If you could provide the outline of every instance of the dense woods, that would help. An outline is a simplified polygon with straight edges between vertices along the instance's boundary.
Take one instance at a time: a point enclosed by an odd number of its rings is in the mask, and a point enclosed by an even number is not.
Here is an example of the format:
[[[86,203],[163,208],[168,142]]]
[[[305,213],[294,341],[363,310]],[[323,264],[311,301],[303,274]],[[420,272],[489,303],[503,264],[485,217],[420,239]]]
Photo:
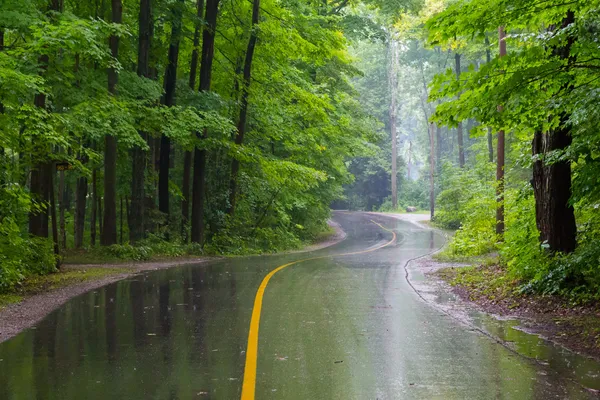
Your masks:
[[[365,151],[377,133],[377,122],[362,110],[350,80],[359,75],[349,51],[350,42],[343,32],[350,29],[346,1],[334,2],[179,0],[10,0],[2,3],[0,17],[1,180],[0,185],[0,288],[10,288],[29,274],[52,272],[65,255],[79,248],[127,258],[142,259],[154,254],[247,253],[292,248],[325,232],[330,203],[342,194],[342,185],[353,180],[345,161]]]
[[[600,253],[595,243],[600,233],[598,214],[598,69],[598,1],[573,1],[563,5],[544,1],[502,0],[339,1],[101,0],[6,0],[0,15],[0,287],[12,287],[29,274],[51,272],[64,255],[77,249],[142,260],[155,254],[254,253],[295,247],[325,231],[331,208],[392,211],[413,207],[429,211],[438,226],[458,230],[447,251],[455,257],[500,253],[500,263],[524,290],[566,294],[587,300],[598,295]]]

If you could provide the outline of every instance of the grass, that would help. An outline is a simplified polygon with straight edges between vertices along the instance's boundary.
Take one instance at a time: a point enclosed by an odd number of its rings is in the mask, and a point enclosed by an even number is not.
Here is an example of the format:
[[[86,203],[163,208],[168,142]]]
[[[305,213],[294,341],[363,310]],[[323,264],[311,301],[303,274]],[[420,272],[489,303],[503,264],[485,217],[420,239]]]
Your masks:
[[[41,276],[32,276],[26,279],[21,285],[6,293],[0,294],[0,308],[22,301],[25,297],[53,290],[74,284],[92,280],[96,280],[116,275],[134,272],[134,270],[129,268],[110,268],[94,267],[96,268],[76,269],[72,269],[66,268],[58,272],[52,274]]]
[[[311,244],[313,244],[320,243],[329,239],[335,235],[336,234],[336,230],[335,228],[331,226],[327,226],[323,231],[317,234],[313,240],[311,240]]]
[[[438,253],[433,255],[433,259],[439,262],[446,263],[455,263],[476,264],[480,264],[488,266],[498,264],[498,258],[497,254],[493,253],[476,256],[464,256],[455,254],[451,252],[447,248],[442,251]]]
[[[130,263],[132,260],[120,258],[98,248],[87,250],[72,250],[66,251],[63,255],[63,264],[67,265],[72,264],[119,264]]]
[[[482,264],[478,266],[463,267],[457,268],[451,267],[442,269],[436,272],[436,275],[454,286],[461,286],[467,290],[471,299],[475,300],[484,298],[492,301],[496,301],[512,297],[517,295],[518,285],[518,281],[509,276],[507,272],[496,264],[491,257],[486,264]]]
[[[1,309],[11,304],[19,303],[19,302],[23,300],[23,296],[18,295],[8,293],[10,294],[0,294],[0,309]]]

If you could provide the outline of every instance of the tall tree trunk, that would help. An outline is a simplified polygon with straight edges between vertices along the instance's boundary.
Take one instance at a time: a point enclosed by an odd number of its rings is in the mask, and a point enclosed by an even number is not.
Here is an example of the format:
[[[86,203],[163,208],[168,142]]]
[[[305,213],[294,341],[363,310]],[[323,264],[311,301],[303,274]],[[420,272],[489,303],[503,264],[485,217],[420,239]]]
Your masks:
[[[391,192],[392,206],[394,210],[398,208],[397,194],[397,133],[396,120],[397,116],[396,112],[397,104],[397,48],[396,50],[397,45],[394,39],[390,37],[390,61],[389,72],[390,98],[389,116],[390,122],[390,132],[392,149],[391,154]]]
[[[497,135],[497,156],[496,185],[497,183],[496,192],[497,201],[496,216],[496,233],[501,237],[503,237],[505,228],[504,213],[504,189],[505,183],[504,179],[505,157],[505,134],[503,130],[500,130]],[[505,32],[503,27],[499,27],[499,56],[503,58],[506,54]],[[499,112],[503,111],[501,104],[498,108]]]
[[[260,0],[254,0],[253,5],[251,31],[250,37],[247,48],[243,72],[243,77],[241,98],[239,119],[237,128],[238,130],[234,143],[238,146],[242,146],[246,128],[248,107],[249,89],[251,81],[251,71],[253,58],[257,40],[260,6]],[[229,213],[232,217],[235,212],[236,201],[237,181],[239,170],[239,160],[233,158],[231,167],[230,188],[230,196],[229,200],[230,204]]]
[[[132,168],[131,193],[131,210],[128,214],[129,236],[130,243],[134,244],[144,238],[145,202],[145,175],[147,154],[141,147],[137,146],[131,150]],[[142,77],[150,78],[149,62],[153,30],[153,22],[151,4],[151,0],[140,0],[139,25],[137,74]],[[147,133],[143,132],[139,132],[140,136],[143,140],[147,140]]]
[[[196,243],[203,243],[204,239],[204,202],[206,187],[205,177],[206,173],[206,150],[201,150],[196,148],[194,152],[194,169],[193,184],[192,203],[191,240]],[[205,18],[206,22],[206,26],[203,32],[203,40],[201,62],[199,91],[210,91],[212,72],[212,66],[214,55],[214,45],[219,3],[219,0],[207,0]],[[206,128],[200,137],[207,138],[208,134]]]
[[[97,211],[98,217],[98,221],[99,235],[101,239],[103,234],[104,229],[103,222],[104,221],[103,216],[102,197],[98,197]]]
[[[429,127],[430,154],[430,214],[430,218],[432,222],[434,220],[435,212],[435,186],[434,182],[435,160],[435,151],[434,130],[435,128],[432,122]]]
[[[75,211],[74,220],[74,244],[76,249],[80,249],[83,245],[85,226],[85,218],[87,197],[88,183],[87,177],[83,176],[77,179],[76,186]]]
[[[61,170],[59,173],[59,187],[58,191],[60,198],[59,206],[60,238],[60,244],[62,249],[66,249],[67,244],[66,241],[66,233],[65,210],[65,173]]]
[[[117,235],[116,184],[117,152],[117,143],[115,137],[107,134],[105,137],[105,158],[104,191],[104,220],[101,241],[103,245],[111,245],[117,243]],[[117,93],[116,86],[118,83],[118,71],[114,68],[109,68],[108,73],[108,91],[115,97]],[[121,24],[122,20],[122,4],[121,0],[112,0],[112,22],[116,24]],[[113,34],[110,38],[111,55],[116,59],[118,58],[119,46],[119,37]]]
[[[172,107],[175,103],[175,98],[177,75],[177,71],[181,33],[182,14],[183,0],[179,0],[172,8],[172,12],[173,18],[171,22],[171,37],[168,54],[168,61],[165,74],[165,93],[163,99],[163,104],[168,107]],[[169,137],[163,134],[161,138],[160,148],[159,171],[159,211],[169,216],[169,175],[170,165],[171,141]]]
[[[123,245],[123,233],[124,213],[123,196],[120,196],[120,206],[119,231],[119,243]]]
[[[489,162],[493,163],[494,162],[494,158],[493,141],[492,132],[491,128],[487,128],[487,136],[488,152]],[[491,62],[491,55],[490,44],[488,36],[486,35],[485,39],[486,51],[486,60],[489,65]]]
[[[557,151],[563,151],[571,145],[572,139],[570,129],[568,125],[569,115],[562,114],[559,127],[547,133],[535,132],[532,147],[534,157],[533,174],[533,184],[536,203],[536,222],[540,235],[539,239],[541,243],[545,243],[550,251],[555,252],[571,253],[575,250],[577,243],[576,239],[577,229],[573,206],[570,203],[571,191],[571,165],[569,160],[562,160],[547,165],[545,155]],[[571,63],[575,62],[575,58],[571,55],[571,48],[575,39],[571,36],[563,47],[553,48],[553,54]],[[575,22],[575,15],[570,10],[562,22],[563,29]],[[561,90],[570,91],[573,85],[569,83],[565,83]]]
[[[98,216],[97,214],[99,201],[97,189],[97,169],[93,167],[92,172],[92,198],[90,222],[91,227],[90,230],[90,243],[92,247],[96,245],[97,229],[97,224]]]
[[[459,157],[459,165],[462,169],[465,164],[464,144],[463,137],[463,127],[462,122],[459,122],[457,126],[457,138]],[[457,80],[460,80],[461,70],[461,56],[459,53],[455,53],[455,69]]]
[[[441,171],[442,148],[442,130],[440,126],[436,124],[436,145],[437,143],[436,150],[436,161],[437,171]]]
[[[56,167],[55,163],[49,163],[48,182],[48,192],[50,200],[49,204],[52,223],[52,233],[53,245],[54,253],[56,257],[56,268],[59,268],[61,264],[60,251],[58,232],[57,219],[55,196],[54,183],[54,178]]]
[[[49,211],[50,190],[49,185],[52,178],[50,169],[52,165],[44,160],[47,149],[45,149],[43,143],[34,143],[40,141],[39,139],[32,144],[37,148],[36,152],[39,159],[35,161],[35,164],[31,171],[30,184],[30,191],[34,204],[38,207],[33,207],[29,215],[29,233],[35,236],[48,238]],[[51,18],[55,12],[61,12],[63,3],[59,0],[49,0],[47,9],[47,13]],[[49,55],[43,54],[38,58],[38,62],[40,70],[40,75],[44,75],[48,69],[49,59]],[[34,104],[37,108],[46,109],[46,93],[39,92],[35,94]]]
[[[185,242],[188,242],[189,238],[188,224],[189,222],[190,184],[193,155],[192,151],[186,150],[184,156],[184,164],[182,188],[182,202],[181,206],[182,226],[182,236]],[[204,0],[197,0],[197,19],[195,23],[195,27],[193,43],[193,48],[190,65],[189,85],[190,89],[194,90],[196,85],[196,80],[198,72],[200,39],[202,32],[202,22],[204,11]]]

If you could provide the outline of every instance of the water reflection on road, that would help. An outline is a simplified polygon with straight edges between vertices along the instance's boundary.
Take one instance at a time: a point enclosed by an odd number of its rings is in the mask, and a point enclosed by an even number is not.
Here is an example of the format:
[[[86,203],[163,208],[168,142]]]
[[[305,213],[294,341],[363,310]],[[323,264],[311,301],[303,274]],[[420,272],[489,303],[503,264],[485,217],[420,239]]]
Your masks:
[[[510,399],[589,398],[588,393],[572,380],[564,379],[551,368],[528,361],[480,334],[469,330],[419,299],[405,281],[404,262],[439,247],[443,240],[434,232],[384,217],[361,214],[336,214],[336,218],[349,235],[344,242],[316,253],[335,254],[368,248],[389,239],[390,234],[369,221],[373,219],[398,233],[398,244],[369,254],[328,258],[300,263],[275,275],[266,290],[260,332],[256,399]],[[277,265],[307,257],[306,253],[289,255],[226,259],[206,264],[145,273],[75,298],[50,315],[35,327],[0,345],[0,399],[237,399],[240,395],[249,322],[255,293],[263,277]]]

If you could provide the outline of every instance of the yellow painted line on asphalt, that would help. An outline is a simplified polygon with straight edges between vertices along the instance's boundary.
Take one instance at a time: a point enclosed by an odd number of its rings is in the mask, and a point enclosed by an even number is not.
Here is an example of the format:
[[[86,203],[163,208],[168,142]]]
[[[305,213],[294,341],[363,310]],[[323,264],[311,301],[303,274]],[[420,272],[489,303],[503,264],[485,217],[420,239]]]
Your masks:
[[[255,400],[255,391],[257,371],[258,342],[260,321],[264,292],[271,278],[278,272],[287,267],[303,262],[331,257],[355,255],[369,253],[386,247],[394,243],[397,237],[395,232],[382,226],[382,225],[372,220],[370,221],[384,230],[392,233],[393,237],[390,241],[377,247],[361,251],[308,258],[295,261],[279,266],[270,272],[263,280],[260,285],[256,294],[251,318],[246,355],[241,400]]]

